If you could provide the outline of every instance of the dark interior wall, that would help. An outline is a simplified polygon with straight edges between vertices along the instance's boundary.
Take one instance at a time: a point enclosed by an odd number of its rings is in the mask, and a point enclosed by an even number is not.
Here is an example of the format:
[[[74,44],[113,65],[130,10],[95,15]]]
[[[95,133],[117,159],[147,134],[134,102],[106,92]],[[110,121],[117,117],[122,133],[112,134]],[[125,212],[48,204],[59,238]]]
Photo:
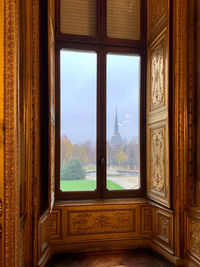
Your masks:
[[[41,125],[41,140],[40,138],[41,146],[41,170],[40,193],[40,213],[43,213],[48,207],[48,29],[47,20],[48,0],[39,1],[40,5],[40,95],[41,93],[40,101],[40,105],[41,111],[40,115]]]

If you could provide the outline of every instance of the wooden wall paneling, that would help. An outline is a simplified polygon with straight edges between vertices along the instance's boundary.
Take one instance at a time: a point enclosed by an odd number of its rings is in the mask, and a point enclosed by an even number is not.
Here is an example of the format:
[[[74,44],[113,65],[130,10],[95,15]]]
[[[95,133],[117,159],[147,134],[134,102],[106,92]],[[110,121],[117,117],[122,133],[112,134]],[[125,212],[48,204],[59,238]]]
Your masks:
[[[101,204],[85,205],[80,205],[76,204],[71,206],[58,206],[56,205],[52,212],[50,219],[50,238],[54,249],[58,252],[64,249],[66,251],[70,249],[71,252],[79,247],[84,247],[80,244],[87,243],[85,249],[90,245],[90,250],[94,249],[95,250],[102,244],[109,247],[111,242],[121,243],[128,242],[130,247],[131,242],[127,240],[133,241],[133,246],[137,245],[134,240],[138,240],[138,244],[144,243],[148,248],[149,244],[149,240],[152,235],[152,210],[150,205],[142,203],[133,205],[133,204],[123,204],[118,203],[117,205],[112,204],[106,205]],[[111,250],[116,247],[110,247]],[[72,248],[68,248],[71,244]]]
[[[153,220],[153,208],[148,205],[144,205],[146,206],[141,206],[141,213],[140,218],[141,220],[140,225],[141,229],[141,233],[150,233],[152,236],[153,225],[154,221]]]
[[[4,254],[3,239],[4,239],[3,232],[3,227],[4,215],[3,211],[4,199],[4,151],[3,140],[4,135],[3,131],[4,117],[4,1],[1,1],[0,4],[0,267],[2,267],[4,263],[4,257],[3,252]]]
[[[170,12],[169,11],[170,5],[170,1],[168,0],[148,0],[148,40],[154,40],[155,36],[157,36],[168,23],[169,16]]]
[[[3,156],[3,169],[1,168],[3,177],[0,180],[0,197],[2,201],[3,213],[3,223],[0,218],[0,224],[2,223],[1,231],[3,244],[2,250],[3,256],[3,266],[13,266],[17,263],[18,249],[19,214],[19,140],[18,136],[19,118],[18,108],[19,86],[19,13],[19,1],[9,0],[1,1],[1,20],[3,16],[3,27],[4,34],[2,34],[0,38],[4,38],[3,42],[3,46],[1,42],[1,49],[3,49],[2,60],[4,69],[1,78],[1,103],[4,108],[0,108],[1,116],[0,126],[3,131],[3,145],[0,158],[1,162]],[[2,189],[5,197],[1,198]]]
[[[187,36],[186,34],[187,42],[187,89],[187,103],[188,109],[187,113],[188,127],[188,167],[187,188],[186,192],[187,200],[187,209],[185,218],[186,220],[185,225],[186,223],[185,232],[187,233],[185,245],[186,255],[188,262],[189,266],[200,266],[200,209],[199,194],[200,190],[199,183],[199,117],[199,94],[200,90],[199,89],[199,41],[200,19],[200,6],[199,1],[192,0],[187,2],[187,21],[186,19],[187,27]]]
[[[49,222],[50,226],[49,224],[50,236],[51,240],[57,240],[61,239],[61,235],[62,227],[61,223],[63,222],[61,222],[62,216],[62,209],[54,209],[50,215]]]
[[[186,48],[187,40],[186,36],[187,6],[188,1],[177,0],[172,2],[173,20],[173,59],[172,63],[173,69],[172,68],[173,80],[173,100],[172,105],[173,123],[172,127],[173,153],[173,205],[175,216],[174,238],[175,248],[175,253],[177,257],[183,258],[184,256],[185,237],[186,233],[185,228],[185,216],[187,193],[186,195],[187,187],[186,181],[188,177],[187,169],[189,164],[187,155],[188,143],[187,128],[188,124],[187,117],[187,109],[188,111],[186,88],[187,74],[186,67],[187,63],[186,58]]]
[[[173,254],[173,246],[174,242],[173,235],[173,216],[172,212],[168,212],[161,209],[156,208],[155,211],[155,236],[154,234],[155,239],[155,243],[156,243],[170,253]]]
[[[188,49],[190,53],[190,57],[193,62],[191,62],[191,71],[193,71],[192,67],[194,62],[195,62],[195,70],[193,74],[192,72],[192,78],[196,77],[195,78],[195,82],[194,79],[190,81],[190,85],[191,91],[194,95],[195,89],[197,90],[197,107],[196,109],[197,113],[196,118],[197,122],[196,120],[197,139],[196,137],[197,145],[197,149],[196,153],[197,161],[197,174],[196,181],[197,179],[196,192],[196,203],[200,208],[200,5],[199,1],[195,1],[195,6],[194,4],[192,5],[193,1],[192,1],[190,9],[190,15],[189,17],[191,22],[189,26],[190,26],[189,30],[194,30],[193,35],[189,36],[190,44],[188,48]],[[194,111],[190,114],[194,116]],[[193,49],[195,49],[195,53],[193,53]],[[192,102],[194,103],[194,99],[192,99],[193,101]],[[196,85],[196,88],[193,86]],[[195,22],[194,24],[194,20],[195,18]],[[195,48],[194,46],[195,43]]]
[[[147,149],[148,153],[147,156],[149,159],[147,163],[148,174],[147,185],[148,197],[153,200],[157,201],[165,206],[170,207],[170,194],[169,171],[169,144],[168,121],[166,118],[164,121],[161,115],[160,121],[154,122],[147,126]]]
[[[44,265],[43,260],[45,263],[48,259],[50,252],[50,244],[49,225],[49,213],[48,210],[45,214],[40,217],[38,224],[38,265],[36,266],[42,266]]]
[[[194,220],[193,219],[188,217],[187,220],[187,252],[190,258],[197,264],[199,264],[200,262],[200,221]]]

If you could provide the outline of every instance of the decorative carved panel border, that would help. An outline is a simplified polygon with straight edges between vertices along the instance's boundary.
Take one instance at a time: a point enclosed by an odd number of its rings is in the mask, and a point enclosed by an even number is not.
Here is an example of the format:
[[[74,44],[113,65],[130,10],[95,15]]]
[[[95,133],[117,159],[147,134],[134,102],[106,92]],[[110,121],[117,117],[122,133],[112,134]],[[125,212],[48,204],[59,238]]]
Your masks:
[[[147,95],[147,115],[156,114],[154,113],[160,112],[164,110],[168,110],[168,95],[169,87],[168,82],[169,78],[168,75],[169,63],[168,46],[169,48],[168,28],[165,28],[162,32],[151,44],[148,48],[148,77],[147,82],[148,86]]]
[[[166,250],[171,253],[173,253],[173,214],[170,212],[169,212],[156,208],[155,215],[155,234],[154,238],[156,243],[157,243]]]
[[[124,233],[135,232],[135,209],[125,210],[105,210],[90,210],[80,211],[82,210],[76,211],[69,211],[68,218],[68,233],[70,236],[75,235],[88,235],[95,234],[118,233]]]
[[[164,27],[168,24],[169,10],[169,0],[148,0],[148,39],[152,39],[157,33],[161,32]]]
[[[168,149],[169,145],[168,122],[168,120],[161,121],[151,124],[147,126],[147,181],[147,194],[151,199],[156,201],[170,208],[170,191],[169,168],[169,153]]]
[[[132,240],[136,239],[147,240],[152,237],[153,216],[152,207],[144,200],[134,204],[130,203],[122,204],[123,201],[116,204],[93,204],[89,203],[84,205],[81,202],[80,205],[74,204],[70,206],[62,206],[56,205],[50,216],[50,233],[51,243],[54,245],[62,245],[68,247],[67,243],[75,246],[81,242],[85,241],[92,242],[96,240],[94,246],[96,248],[100,242],[104,241],[109,243],[114,240],[118,240],[118,242],[125,240]]]

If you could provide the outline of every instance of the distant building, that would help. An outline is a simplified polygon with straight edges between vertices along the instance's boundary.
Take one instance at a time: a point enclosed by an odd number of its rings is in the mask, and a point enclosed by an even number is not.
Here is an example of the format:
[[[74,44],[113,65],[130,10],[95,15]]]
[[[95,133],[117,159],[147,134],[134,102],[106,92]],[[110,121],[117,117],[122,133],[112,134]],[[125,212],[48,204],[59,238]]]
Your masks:
[[[119,132],[118,122],[117,113],[117,108],[116,111],[115,118],[114,131],[111,138],[110,145],[115,146],[122,146],[123,142],[122,143],[122,138]]]

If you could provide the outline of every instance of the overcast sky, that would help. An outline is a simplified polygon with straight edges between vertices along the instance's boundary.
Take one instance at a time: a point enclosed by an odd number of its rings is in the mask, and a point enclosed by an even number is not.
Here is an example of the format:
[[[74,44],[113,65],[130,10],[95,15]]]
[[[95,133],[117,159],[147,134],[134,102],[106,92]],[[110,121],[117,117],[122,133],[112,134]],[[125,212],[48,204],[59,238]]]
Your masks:
[[[97,73],[97,58],[96,53],[76,52],[64,50],[61,53],[61,135],[65,134],[73,144],[78,143],[83,143],[90,139],[94,143],[96,139],[96,95]],[[119,129],[121,136],[129,140],[133,137],[138,136],[138,115],[139,71],[138,73],[140,61],[138,56],[124,56],[109,54],[107,57],[107,139],[110,140],[113,132],[115,119],[115,112],[117,106]]]

